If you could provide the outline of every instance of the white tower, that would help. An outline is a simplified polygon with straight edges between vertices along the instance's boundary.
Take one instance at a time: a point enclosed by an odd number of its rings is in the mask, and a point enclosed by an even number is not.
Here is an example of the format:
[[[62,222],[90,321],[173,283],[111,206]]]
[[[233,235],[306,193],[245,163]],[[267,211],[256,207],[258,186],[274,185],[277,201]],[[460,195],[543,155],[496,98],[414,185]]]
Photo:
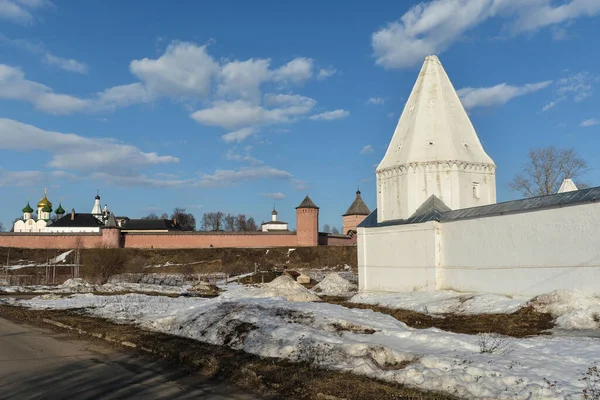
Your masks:
[[[437,195],[451,210],[495,203],[496,199],[495,174],[495,164],[483,149],[476,132],[454,88],[440,62],[436,56],[427,56],[401,116],[386,153],[377,170],[377,192],[378,222],[408,218],[425,201],[432,195]]]
[[[272,212],[272,222],[277,222],[277,219],[278,213],[275,208],[275,204]]]
[[[95,200],[93,208],[91,214],[95,216],[98,220],[102,221],[103,217],[99,194],[98,193],[95,197]]]

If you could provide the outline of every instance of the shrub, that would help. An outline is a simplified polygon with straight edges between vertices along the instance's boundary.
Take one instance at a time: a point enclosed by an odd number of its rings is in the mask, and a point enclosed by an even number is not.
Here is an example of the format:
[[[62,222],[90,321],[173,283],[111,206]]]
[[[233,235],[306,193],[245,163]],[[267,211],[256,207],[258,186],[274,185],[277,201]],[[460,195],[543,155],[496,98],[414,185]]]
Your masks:
[[[123,272],[125,268],[126,261],[126,257],[122,249],[103,247],[98,247],[86,250],[84,254],[83,265],[84,270],[83,273],[86,278],[92,278],[102,284],[106,283],[111,276]]]

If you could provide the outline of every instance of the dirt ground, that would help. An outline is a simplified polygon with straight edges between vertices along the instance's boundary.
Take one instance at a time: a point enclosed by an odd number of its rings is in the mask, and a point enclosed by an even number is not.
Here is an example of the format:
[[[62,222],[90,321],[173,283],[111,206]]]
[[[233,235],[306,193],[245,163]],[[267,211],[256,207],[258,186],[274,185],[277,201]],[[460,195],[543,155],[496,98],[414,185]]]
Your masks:
[[[348,308],[368,309],[390,315],[411,327],[420,329],[435,328],[451,332],[468,334],[493,333],[516,337],[523,337],[547,334],[546,330],[554,328],[553,317],[549,314],[537,312],[531,307],[525,307],[511,314],[481,314],[475,315],[441,314],[433,316],[409,310],[399,309],[394,309],[372,305],[354,303],[348,302],[346,298],[328,297],[323,296],[323,300],[334,304],[338,304]]]
[[[241,274],[259,270],[263,271],[291,269],[329,268],[333,270],[342,270],[346,264],[356,271],[357,265],[357,258],[356,247],[339,247],[319,246],[317,247],[298,247],[291,251],[289,247],[281,248],[259,249],[237,248],[182,249],[163,250],[159,249],[113,249],[123,254],[126,260],[124,272],[171,273],[210,273]],[[30,262],[41,264],[66,251],[61,250],[0,248],[0,259],[4,265],[7,259],[10,265],[23,264]],[[8,272],[12,274],[39,276],[44,273],[43,268],[28,267]],[[56,265],[56,275],[61,277],[70,273],[71,267]],[[90,250],[82,249],[81,253],[82,273],[85,268],[87,254]],[[66,258],[66,264],[73,263],[75,251]],[[143,268],[158,265],[162,267],[150,268]]]
[[[8,306],[0,306],[0,316],[13,321],[41,325],[62,331],[66,330],[46,324],[43,319],[48,319],[85,330],[86,340],[104,340],[108,338],[144,345],[145,351],[112,343],[122,350],[136,352],[141,356],[159,358],[189,369],[190,373],[198,373],[204,376],[231,382],[267,398],[274,399],[357,400],[449,400],[457,398],[450,395],[421,391],[394,384],[377,381],[357,375],[316,369],[304,364],[289,363],[281,360],[262,358],[222,346],[215,346],[188,339],[150,332],[128,325],[117,325],[104,320],[62,311],[38,311]]]

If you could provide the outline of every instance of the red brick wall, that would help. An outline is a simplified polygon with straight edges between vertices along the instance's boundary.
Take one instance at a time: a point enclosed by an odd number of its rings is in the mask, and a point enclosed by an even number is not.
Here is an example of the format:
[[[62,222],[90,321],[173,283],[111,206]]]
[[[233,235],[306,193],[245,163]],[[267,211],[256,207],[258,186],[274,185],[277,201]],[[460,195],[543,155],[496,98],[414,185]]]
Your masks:
[[[128,233],[124,235],[124,247],[129,248],[208,248],[212,245],[215,247],[244,247],[248,248],[257,247],[274,247],[289,246],[293,247],[297,246],[298,242],[297,235],[288,233],[284,234],[261,233],[233,234],[182,233],[147,234],[140,233]]]
[[[328,246],[355,246],[357,242],[357,238],[356,235],[352,237],[343,235],[328,235],[322,232],[319,236],[319,245]]]
[[[348,216],[344,216],[343,219],[343,227],[342,234],[347,234],[349,230],[357,231],[357,226],[367,217],[363,215],[350,215]]]
[[[318,246],[318,218],[319,210],[314,208],[300,208],[296,210],[297,224],[297,233],[298,239],[297,246]]]
[[[78,244],[84,248],[90,248],[102,245],[102,235],[93,233],[85,234],[57,234],[31,233],[27,234],[21,233],[6,233],[0,235],[0,247],[27,248],[40,248],[63,249],[74,249]]]

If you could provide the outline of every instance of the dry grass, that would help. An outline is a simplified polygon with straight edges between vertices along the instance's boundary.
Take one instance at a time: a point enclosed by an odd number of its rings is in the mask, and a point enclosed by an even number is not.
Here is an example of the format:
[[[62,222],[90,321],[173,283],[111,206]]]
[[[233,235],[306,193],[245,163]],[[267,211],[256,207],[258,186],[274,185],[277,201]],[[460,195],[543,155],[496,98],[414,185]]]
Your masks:
[[[378,381],[357,375],[316,369],[305,363],[294,363],[268,358],[262,358],[223,346],[215,346],[188,339],[150,332],[128,325],[117,325],[100,319],[88,317],[62,311],[38,311],[0,305],[0,314],[4,317],[18,322],[42,325],[50,327],[42,322],[42,318],[47,318],[83,329],[90,333],[116,338],[134,343],[140,343],[156,352],[153,357],[173,362],[175,368],[184,368],[210,378],[228,381],[268,399],[317,399],[321,400],[334,399],[361,400],[451,400],[457,398],[449,395],[412,389],[400,385]],[[254,327],[248,324],[235,329],[242,336]],[[392,366],[396,369],[404,368],[407,364]],[[120,350],[135,351],[126,347]],[[97,340],[90,336],[88,340]]]
[[[516,337],[522,337],[547,334],[546,331],[554,327],[553,318],[549,314],[537,312],[531,307],[525,307],[512,314],[483,314],[473,315],[441,314],[432,316],[409,310],[395,309],[371,305],[352,303],[343,298],[321,297],[325,301],[349,308],[368,309],[390,315],[411,327],[422,329],[435,327],[446,331],[469,334],[492,333]]]

